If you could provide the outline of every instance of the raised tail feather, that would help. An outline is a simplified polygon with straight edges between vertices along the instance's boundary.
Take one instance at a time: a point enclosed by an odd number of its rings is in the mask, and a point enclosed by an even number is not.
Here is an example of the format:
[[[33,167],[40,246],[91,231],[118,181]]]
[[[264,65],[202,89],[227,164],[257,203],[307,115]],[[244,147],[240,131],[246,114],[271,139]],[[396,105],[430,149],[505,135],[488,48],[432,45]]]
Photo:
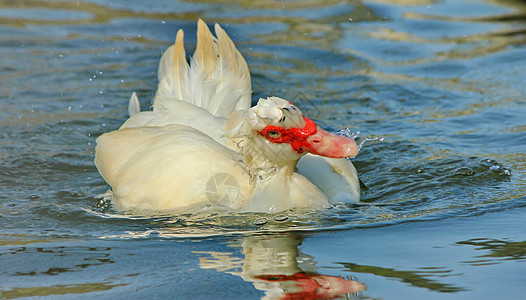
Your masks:
[[[174,45],[170,46],[161,58],[158,75],[159,83],[153,105],[154,111],[178,109],[169,102],[174,99],[185,101],[205,109],[214,115],[220,117],[225,117],[234,110],[245,110],[251,107],[251,87],[249,70],[246,62],[224,30],[218,24],[214,24],[217,38],[213,36],[204,21],[198,19],[197,46],[189,67],[184,48],[184,34],[182,30],[178,31]]]
[[[134,93],[133,91],[132,95],[129,100],[128,108],[129,116],[131,117],[136,114],[140,112],[140,104],[139,99],[135,91]]]

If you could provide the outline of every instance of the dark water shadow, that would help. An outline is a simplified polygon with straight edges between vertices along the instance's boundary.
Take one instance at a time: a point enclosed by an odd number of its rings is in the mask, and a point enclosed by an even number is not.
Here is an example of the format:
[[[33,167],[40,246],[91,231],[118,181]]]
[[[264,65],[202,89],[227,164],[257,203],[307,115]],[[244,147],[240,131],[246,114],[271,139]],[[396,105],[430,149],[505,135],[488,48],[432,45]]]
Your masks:
[[[433,276],[443,276],[454,271],[450,270],[445,270],[442,268],[428,268],[424,271],[412,271],[398,270],[391,268],[387,268],[376,266],[362,265],[351,263],[339,263],[351,272],[358,273],[364,273],[387,278],[393,278],[409,284],[415,287],[424,288],[433,291],[444,293],[452,293],[464,291],[467,289],[450,284],[442,283],[435,280],[427,278]]]
[[[519,241],[519,242],[503,240],[480,238],[457,242],[457,245],[471,246],[476,247],[475,250],[489,252],[489,253],[477,256],[478,259],[467,261],[465,263],[477,266],[489,265],[501,263],[502,261],[511,260],[526,261],[526,241]]]
[[[107,291],[119,286],[123,286],[126,284],[112,284],[108,282],[100,282],[96,283],[85,283],[61,285],[56,285],[32,287],[13,287],[6,291],[0,291],[0,299],[13,299],[29,297],[50,297],[62,295],[83,294]]]

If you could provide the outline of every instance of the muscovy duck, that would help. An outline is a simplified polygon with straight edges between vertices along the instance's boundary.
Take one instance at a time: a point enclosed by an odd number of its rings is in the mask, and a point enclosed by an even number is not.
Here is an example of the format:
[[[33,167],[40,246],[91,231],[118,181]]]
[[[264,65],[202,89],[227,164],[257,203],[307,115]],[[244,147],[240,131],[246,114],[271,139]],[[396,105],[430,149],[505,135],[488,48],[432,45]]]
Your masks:
[[[95,163],[100,173],[112,189],[111,196],[114,207],[121,211],[148,213],[210,210],[272,213],[294,208],[323,208],[333,201],[359,201],[360,193],[356,170],[348,159],[357,155],[359,149],[354,139],[327,132],[303,115],[299,109],[290,102],[278,97],[262,98],[251,108],[251,81],[247,63],[223,29],[216,23],[214,37],[205,22],[198,20],[196,49],[188,64],[183,42],[184,31],[178,30],[175,44],[169,47],[161,57],[158,74],[159,84],[153,103],[153,111],[140,111],[137,95],[133,93],[129,105],[130,118],[117,130],[101,135],[97,140]]]

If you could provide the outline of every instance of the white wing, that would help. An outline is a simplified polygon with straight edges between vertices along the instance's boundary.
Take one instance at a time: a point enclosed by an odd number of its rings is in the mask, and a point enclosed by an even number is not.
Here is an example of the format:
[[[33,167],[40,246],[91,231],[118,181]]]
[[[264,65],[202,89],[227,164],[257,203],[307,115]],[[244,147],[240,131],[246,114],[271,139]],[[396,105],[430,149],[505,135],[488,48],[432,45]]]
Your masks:
[[[178,31],[175,44],[168,48],[161,58],[158,75],[159,83],[153,106],[155,111],[168,111],[177,115],[177,105],[173,105],[172,100],[181,100],[193,104],[206,110],[217,117],[227,117],[233,110],[247,110],[251,104],[251,87],[249,70],[246,62],[224,30],[217,23],[214,28],[218,38],[213,36],[204,21],[198,20],[197,47],[189,66],[186,59],[186,53],[184,49],[184,34],[182,30]]]

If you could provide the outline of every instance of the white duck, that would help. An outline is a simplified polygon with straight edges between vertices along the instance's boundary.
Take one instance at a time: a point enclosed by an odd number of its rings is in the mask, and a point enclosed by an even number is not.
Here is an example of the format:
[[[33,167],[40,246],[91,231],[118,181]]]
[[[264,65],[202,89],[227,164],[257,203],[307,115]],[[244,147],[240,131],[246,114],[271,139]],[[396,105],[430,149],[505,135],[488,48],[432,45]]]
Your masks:
[[[251,108],[251,82],[247,64],[223,29],[215,24],[217,38],[213,36],[205,23],[198,20],[197,47],[188,66],[183,43],[183,30],[178,31],[175,44],[168,48],[160,60],[158,89],[153,102],[153,111],[139,112],[138,98],[133,94],[129,105],[130,117],[119,130],[104,134],[97,139],[95,162],[100,173],[112,188],[112,203],[119,210],[146,213],[174,211],[196,211],[207,209],[230,211],[277,212],[292,208],[321,208],[333,201],[359,201],[359,186],[355,168],[347,158],[355,156],[359,151],[354,139],[328,133],[306,117],[290,102],[277,97],[259,99],[257,105]]]

